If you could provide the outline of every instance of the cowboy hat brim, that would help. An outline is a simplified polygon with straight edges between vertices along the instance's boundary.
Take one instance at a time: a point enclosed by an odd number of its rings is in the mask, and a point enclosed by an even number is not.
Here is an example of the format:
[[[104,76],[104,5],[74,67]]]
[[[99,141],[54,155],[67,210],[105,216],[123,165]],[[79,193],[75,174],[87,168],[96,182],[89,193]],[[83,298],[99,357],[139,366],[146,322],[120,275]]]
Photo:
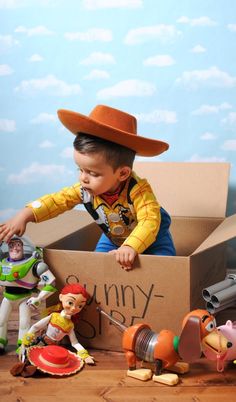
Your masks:
[[[68,351],[69,357],[66,365],[60,367],[53,364],[52,365],[48,362],[43,359],[41,355],[44,348],[47,348],[47,346],[33,346],[28,349],[27,355],[28,359],[32,365],[36,366],[38,370],[48,374],[60,376],[64,376],[74,374],[80,370],[81,370],[84,364],[84,361],[78,357],[75,353]]]
[[[102,138],[109,141],[113,142],[131,149],[135,151],[138,155],[143,156],[155,156],[161,154],[169,148],[169,145],[165,142],[144,137],[119,129],[107,124],[101,123],[101,122],[79,113],[63,109],[59,109],[57,113],[60,120],[65,127],[74,134],[81,132]]]

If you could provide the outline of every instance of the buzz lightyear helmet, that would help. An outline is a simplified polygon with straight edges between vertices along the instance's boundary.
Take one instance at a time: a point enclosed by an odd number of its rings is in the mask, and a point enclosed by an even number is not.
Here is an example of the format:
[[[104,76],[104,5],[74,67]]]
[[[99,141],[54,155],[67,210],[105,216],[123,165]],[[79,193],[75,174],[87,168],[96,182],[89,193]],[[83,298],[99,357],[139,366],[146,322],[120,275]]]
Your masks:
[[[13,235],[9,243],[12,241],[20,241],[23,245],[23,249],[25,257],[31,256],[36,250],[36,247],[27,236],[21,236]],[[1,259],[7,255],[8,253],[8,245],[6,242],[2,242],[2,243],[0,246],[0,257]]]

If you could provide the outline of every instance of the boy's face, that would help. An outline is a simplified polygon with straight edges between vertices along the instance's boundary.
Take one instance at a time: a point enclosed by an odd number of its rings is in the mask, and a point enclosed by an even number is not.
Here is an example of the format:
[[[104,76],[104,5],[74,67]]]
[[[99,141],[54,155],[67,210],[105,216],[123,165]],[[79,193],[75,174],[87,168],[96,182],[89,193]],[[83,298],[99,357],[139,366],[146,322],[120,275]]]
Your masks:
[[[61,302],[64,310],[66,314],[71,315],[69,316],[76,314],[80,312],[86,304],[86,298],[81,294],[75,294],[69,293],[67,294],[61,294],[59,295],[59,299]]]
[[[129,176],[126,176],[127,170],[129,170],[128,175],[129,175],[131,169],[127,167],[117,168],[115,172],[112,167],[107,163],[104,156],[100,153],[82,154],[75,150],[74,151],[74,159],[76,163],[80,170],[80,181],[83,188],[93,195],[100,195],[107,192],[114,192],[118,187],[121,181],[123,181]]]

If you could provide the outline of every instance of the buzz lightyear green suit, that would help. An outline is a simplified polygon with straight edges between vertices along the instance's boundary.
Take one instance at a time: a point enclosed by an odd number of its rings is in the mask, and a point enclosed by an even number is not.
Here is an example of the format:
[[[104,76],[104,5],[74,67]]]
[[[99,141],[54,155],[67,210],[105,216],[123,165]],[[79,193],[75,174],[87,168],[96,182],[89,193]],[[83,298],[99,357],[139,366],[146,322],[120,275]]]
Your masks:
[[[32,309],[37,309],[41,302],[56,291],[55,285],[55,278],[48,266],[42,259],[41,250],[33,246],[26,238],[14,236],[9,243],[17,241],[19,247],[22,242],[22,258],[18,259],[14,259],[10,258],[10,251],[8,257],[3,258],[0,262],[0,286],[4,287],[3,298],[0,308],[0,350],[4,350],[7,344],[7,331],[8,321],[13,308],[17,306],[19,310],[19,323],[18,344],[21,344],[21,340],[23,336],[29,329],[31,325],[31,315]],[[28,246],[28,254],[24,249],[26,244],[26,251]]]

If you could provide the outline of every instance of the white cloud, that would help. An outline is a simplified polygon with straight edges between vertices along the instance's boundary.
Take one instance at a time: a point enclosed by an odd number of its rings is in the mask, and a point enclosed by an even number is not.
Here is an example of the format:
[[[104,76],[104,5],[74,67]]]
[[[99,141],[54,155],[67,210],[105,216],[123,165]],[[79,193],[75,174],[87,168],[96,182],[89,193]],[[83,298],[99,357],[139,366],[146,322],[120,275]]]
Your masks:
[[[131,29],[127,34],[124,40],[124,42],[128,45],[133,45],[148,42],[152,40],[158,40],[165,43],[165,42],[169,42],[175,40],[179,35],[180,37],[181,32],[176,29],[174,25],[170,25],[160,24],[161,25],[142,27],[135,29]]]
[[[191,49],[192,54],[193,53],[202,53],[206,52],[206,48],[199,44],[195,46]]]
[[[52,95],[67,96],[79,94],[81,93],[81,88],[79,84],[69,84],[63,81],[58,79],[53,75],[49,75],[43,78],[26,80],[21,81],[19,85],[15,89],[15,91],[25,94],[34,94],[39,92],[48,91]]]
[[[234,128],[236,128],[236,112],[230,112],[226,118],[222,119],[222,123]]]
[[[110,75],[107,71],[95,69],[91,71],[85,76],[84,75],[84,79],[87,80],[107,79],[111,76]]]
[[[56,165],[54,164],[44,165],[34,162],[29,167],[22,169],[19,173],[15,174],[10,174],[7,179],[7,182],[11,184],[27,184],[37,182],[43,179],[52,180],[56,180],[67,175],[72,175],[72,172],[67,169],[64,165]]]
[[[155,86],[152,84],[146,81],[131,79],[129,80],[121,81],[114,85],[114,86],[106,88],[97,92],[97,98],[104,99],[108,98],[121,97],[128,97],[135,96],[139,97],[146,96],[151,96],[155,91]]]
[[[80,64],[85,65],[91,65],[95,64],[99,65],[114,64],[115,64],[115,60],[113,56],[111,54],[107,53],[97,52],[93,52],[86,58],[81,61]]]
[[[82,1],[84,8],[92,10],[106,8],[139,8],[143,6],[143,0],[84,0]]]
[[[170,66],[174,64],[175,64],[175,61],[171,56],[167,55],[155,55],[157,56],[150,57],[144,60],[143,63],[146,66],[156,66],[161,67]]]
[[[53,114],[44,113],[40,113],[40,114],[31,120],[30,123],[35,124],[41,124],[51,122],[57,122],[57,116]]]
[[[137,117],[138,121],[148,123],[160,123],[173,124],[177,123],[177,117],[176,112],[172,111],[164,110],[154,110],[153,112],[147,113],[136,114],[136,119]]]
[[[228,88],[232,88],[236,86],[236,77],[231,77],[228,73],[221,70],[218,67],[214,66],[206,70],[199,70],[187,71],[183,72],[182,76],[176,80],[176,84],[185,86],[188,89],[196,89],[200,87],[209,87]]]
[[[71,159],[73,158],[73,154],[74,148],[72,147],[67,147],[63,149],[63,150],[60,154],[60,155],[62,158]]]
[[[6,64],[2,64],[1,66],[0,64],[0,76],[2,76],[11,75],[14,71],[10,66]]]
[[[204,16],[197,18],[189,18],[185,16],[181,16],[177,21],[178,23],[185,24],[192,26],[216,26],[217,24],[215,21],[206,16]]]
[[[148,157],[136,155],[135,160],[135,161],[144,162],[150,162],[150,157]],[[152,161],[161,161],[161,157],[159,156],[155,156],[157,157],[152,157]]]
[[[227,27],[231,32],[236,32],[236,24],[228,24]]]
[[[31,62],[39,62],[43,61],[43,57],[41,55],[37,54],[33,54],[33,55],[29,57],[28,61]]]
[[[14,120],[2,119],[0,119],[0,133],[1,131],[4,132],[14,132],[16,129],[16,124]]]
[[[208,141],[209,140],[215,140],[217,138],[216,134],[210,132],[207,132],[203,133],[200,137],[200,139]]]
[[[44,26],[42,25],[40,25],[33,28],[27,28],[23,26],[18,26],[15,30],[14,32],[19,33],[23,33],[30,37],[33,36],[45,36],[52,35],[55,33],[49,30]]]
[[[112,41],[112,34],[111,30],[98,28],[92,28],[90,29],[89,29],[85,32],[68,32],[64,34],[65,38],[71,41],[77,41],[75,40],[86,42],[93,42],[95,41],[108,42]]]
[[[197,154],[193,154],[187,161],[188,162],[224,162],[227,160],[223,157],[211,156],[207,157],[203,157]]]
[[[2,52],[7,50],[13,47],[14,46],[19,45],[19,41],[15,39],[10,35],[0,35],[0,51]]]
[[[232,106],[226,102],[224,102],[219,105],[210,105],[204,104],[202,105],[197,109],[192,112],[192,115],[201,115],[216,114],[223,110],[227,110],[232,108]]]
[[[51,141],[48,140],[47,140],[43,141],[43,142],[39,144],[39,148],[46,148],[44,149],[49,148],[55,147],[55,143],[54,145]]]
[[[236,140],[234,139],[230,140],[227,140],[223,143],[222,148],[223,150],[230,151],[236,151]]]

